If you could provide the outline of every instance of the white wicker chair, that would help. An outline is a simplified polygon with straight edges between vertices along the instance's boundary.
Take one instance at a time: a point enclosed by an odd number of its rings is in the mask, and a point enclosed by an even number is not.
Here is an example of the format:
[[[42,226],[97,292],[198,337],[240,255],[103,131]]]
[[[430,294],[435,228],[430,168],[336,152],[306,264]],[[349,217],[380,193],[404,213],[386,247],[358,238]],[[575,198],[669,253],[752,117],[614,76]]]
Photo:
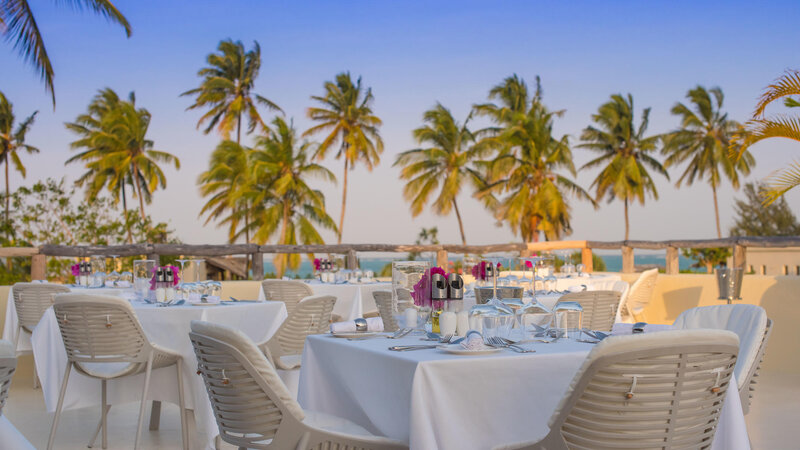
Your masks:
[[[284,280],[264,280],[262,283],[262,289],[265,295],[265,299],[275,301],[281,301],[285,303],[288,315],[292,313],[300,301],[307,297],[315,295],[309,284],[300,281]]]
[[[337,417],[303,410],[284,386],[274,368],[254,344],[239,331],[227,326],[192,320],[190,338],[194,347],[198,363],[198,371],[202,374],[212,406],[222,440],[241,449],[388,450],[408,449],[403,443],[373,435],[353,422]]]
[[[0,448],[6,449],[23,450],[34,450],[35,448],[7,419],[2,413],[8,394],[13,375],[17,366],[16,349],[12,343],[4,340],[0,340]]]
[[[591,330],[604,331],[610,331],[614,323],[617,311],[620,301],[621,293],[616,291],[587,291],[566,293],[558,301],[572,301],[580,303],[583,309],[582,326]]]
[[[766,311],[761,307],[756,305],[742,304],[729,305],[728,304],[693,308],[685,311],[675,320],[673,327],[684,329],[722,329],[731,331],[739,335],[740,345],[740,351],[735,373],[743,409],[745,413],[749,412],[751,393],[754,389],[756,382],[753,378],[758,376],[758,370],[764,355],[771,330],[772,321],[767,318]]]
[[[4,340],[0,340],[0,414],[1,416],[9,391],[11,382],[17,366],[17,359],[15,349],[11,343]]]
[[[18,325],[14,344],[14,348],[18,354],[32,354],[31,350],[23,351],[18,351],[19,341],[25,331],[25,339],[30,340],[30,335],[33,329],[38,324],[46,310],[53,305],[53,298],[55,294],[71,292],[68,287],[56,284],[34,283],[16,283],[12,288],[13,297],[15,309],[18,317]],[[35,390],[38,386],[38,379],[35,361],[33,367],[33,386]]]
[[[705,449],[711,446],[738,352],[738,338],[734,333],[722,330],[678,330],[641,335],[609,337],[595,347],[575,376],[549,422],[550,432],[540,440],[496,448],[509,449],[641,449],[648,448],[671,449]]]
[[[337,297],[329,295],[320,295],[304,298],[290,314],[274,335],[267,341],[258,345],[276,369],[290,370],[299,368],[302,353],[306,337],[313,334],[322,334],[329,331],[331,314]]]
[[[148,340],[131,305],[124,299],[112,296],[76,294],[62,294],[55,297],[54,310],[67,354],[68,362],[64,376],[48,443],[48,450],[53,446],[71,369],[90,377],[101,380],[102,407],[100,424],[88,446],[92,447],[98,434],[102,431],[102,447],[107,449],[107,417],[110,407],[107,403],[107,380],[143,373],[145,377],[134,449],[138,449],[152,370],[172,365],[176,366],[183,448],[188,449],[188,442],[182,373],[182,359],[180,355],[153,344]]]
[[[652,299],[654,290],[658,275],[658,269],[651,269],[643,272],[630,288],[626,300],[622,306],[620,313],[622,321],[632,323],[644,320],[643,311]]]
[[[380,316],[384,325],[384,331],[391,332],[397,331],[399,327],[393,314],[392,301],[392,292],[389,290],[374,290],[372,294]]]

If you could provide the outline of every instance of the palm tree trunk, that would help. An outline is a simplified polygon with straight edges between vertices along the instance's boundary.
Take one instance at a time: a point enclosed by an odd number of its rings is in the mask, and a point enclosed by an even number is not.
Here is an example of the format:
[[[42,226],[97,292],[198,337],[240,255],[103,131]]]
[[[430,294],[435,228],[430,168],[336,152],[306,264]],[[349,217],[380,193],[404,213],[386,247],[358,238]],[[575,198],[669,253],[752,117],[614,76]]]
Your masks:
[[[539,240],[539,236],[537,228],[538,227],[539,219],[535,215],[531,215],[530,222],[530,242],[538,242]]]
[[[722,238],[721,233],[720,223],[720,219],[718,205],[718,201],[716,187],[712,182],[712,190],[713,194],[714,206],[716,222],[716,229],[718,238]]]
[[[453,199],[453,206],[457,217],[458,223],[463,245],[467,245],[462,219],[459,211],[455,197]]]
[[[5,190],[6,194],[5,211],[5,220],[8,225],[9,219],[10,201],[9,174],[9,167],[8,154],[6,154],[5,163]]]
[[[343,180],[343,185],[342,206],[338,232],[338,244],[342,244],[343,227],[343,223],[345,215],[348,178],[348,172],[349,162],[345,153],[344,175]]]
[[[625,226],[625,240],[629,240],[629,225],[628,204],[628,200],[626,197],[624,200],[624,204]]]
[[[237,117],[237,145],[240,145],[241,131],[241,112],[240,112]]]
[[[288,200],[284,200],[283,208],[282,221],[280,235],[280,239],[279,244],[285,244],[287,241],[287,237],[289,214],[289,205]],[[288,263],[286,254],[280,254],[278,261],[279,263],[276,267],[278,279],[282,277],[285,270],[286,263]]]
[[[140,215],[143,222],[145,221],[144,204],[141,187],[140,179],[138,175],[138,167],[135,162],[133,165],[133,175],[134,179],[140,206]]]
[[[131,230],[130,226],[128,222],[128,212],[126,196],[125,183],[123,182],[121,187],[122,189],[122,198],[124,215],[127,232],[128,238],[128,243],[131,244],[133,243]]]

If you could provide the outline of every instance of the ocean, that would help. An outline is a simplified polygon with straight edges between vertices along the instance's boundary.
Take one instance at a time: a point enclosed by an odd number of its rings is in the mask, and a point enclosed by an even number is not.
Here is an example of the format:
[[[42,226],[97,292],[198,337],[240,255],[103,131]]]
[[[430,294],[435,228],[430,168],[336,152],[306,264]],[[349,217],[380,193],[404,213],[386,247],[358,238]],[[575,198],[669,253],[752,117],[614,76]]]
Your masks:
[[[360,268],[363,270],[370,270],[377,274],[388,264],[394,261],[402,261],[406,258],[399,256],[395,258],[359,258]],[[635,265],[656,265],[662,267],[666,266],[665,255],[661,254],[637,254],[635,257]],[[605,263],[607,272],[620,272],[622,268],[622,258],[621,254],[597,254]],[[313,272],[311,262],[304,259],[301,264],[300,268],[296,271],[289,271],[285,275],[292,278],[306,278],[311,277]],[[705,269],[695,269],[690,267],[695,261],[680,254],[679,259],[679,269],[682,271],[693,271],[705,272]],[[265,258],[264,267],[266,274],[275,274],[275,267],[270,259]]]

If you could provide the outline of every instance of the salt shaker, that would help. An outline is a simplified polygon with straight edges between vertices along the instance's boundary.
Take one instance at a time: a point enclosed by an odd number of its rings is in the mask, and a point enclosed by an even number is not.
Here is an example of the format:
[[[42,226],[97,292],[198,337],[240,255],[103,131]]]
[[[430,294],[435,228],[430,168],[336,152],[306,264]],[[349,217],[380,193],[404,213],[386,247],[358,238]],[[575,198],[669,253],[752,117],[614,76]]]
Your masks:
[[[174,274],[172,270],[168,269],[165,273],[165,298],[166,302],[171,303],[175,298],[174,278]]]
[[[166,297],[165,280],[165,275],[163,269],[159,267],[156,272],[156,281],[155,285],[156,289],[155,288],[156,294],[156,302],[161,303],[165,302]]]

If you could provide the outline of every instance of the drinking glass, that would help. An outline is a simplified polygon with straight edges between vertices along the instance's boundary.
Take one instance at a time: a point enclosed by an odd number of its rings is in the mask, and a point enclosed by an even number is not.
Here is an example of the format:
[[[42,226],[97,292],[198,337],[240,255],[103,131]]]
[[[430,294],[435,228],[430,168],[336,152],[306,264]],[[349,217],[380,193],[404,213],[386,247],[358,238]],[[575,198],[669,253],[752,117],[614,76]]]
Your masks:
[[[517,322],[518,326],[522,331],[525,339],[529,339],[535,337],[541,333],[546,336],[553,319],[553,312],[537,301],[534,296],[531,302],[525,305],[517,311]]]
[[[116,262],[116,258],[120,255],[108,255],[112,260],[112,270],[106,275],[105,279],[105,283],[106,287],[123,287],[119,285],[120,275],[116,269],[117,265]]]
[[[501,262],[503,258],[497,257],[486,258],[492,269],[493,289],[492,294],[492,298],[484,304],[477,304],[470,309],[469,316],[470,328],[482,332],[485,337],[497,336],[507,338],[510,334],[514,322],[515,314],[512,307],[500,300],[497,295],[497,265]]]
[[[117,283],[119,287],[126,288],[130,288],[133,284],[133,276],[131,272],[129,271],[123,271],[120,275],[118,283]]]
[[[91,272],[90,278],[89,287],[95,288],[99,288],[105,286],[105,270],[106,272],[105,256],[99,255],[93,255],[90,259]]]
[[[423,329],[430,314],[431,307],[426,305],[418,306],[415,302],[412,294],[430,267],[430,263],[426,261],[393,261],[392,266],[392,314],[401,328]],[[430,285],[418,287],[417,292],[430,292]]]
[[[580,263],[575,266],[576,268],[577,275],[583,277],[581,276],[585,276],[585,272],[584,274],[585,269],[585,265],[581,263]]]
[[[153,260],[135,260],[133,266],[134,289],[137,298],[144,301],[148,298],[150,289],[150,282],[153,276],[153,270],[156,266],[156,262]]]
[[[531,258],[519,258],[520,263],[520,267],[522,271],[522,277],[520,277],[518,281],[520,285],[530,284],[534,280],[527,278],[528,264]]]
[[[566,301],[557,303],[553,311],[559,336],[575,340],[579,338],[581,334],[583,309],[579,302]]]

